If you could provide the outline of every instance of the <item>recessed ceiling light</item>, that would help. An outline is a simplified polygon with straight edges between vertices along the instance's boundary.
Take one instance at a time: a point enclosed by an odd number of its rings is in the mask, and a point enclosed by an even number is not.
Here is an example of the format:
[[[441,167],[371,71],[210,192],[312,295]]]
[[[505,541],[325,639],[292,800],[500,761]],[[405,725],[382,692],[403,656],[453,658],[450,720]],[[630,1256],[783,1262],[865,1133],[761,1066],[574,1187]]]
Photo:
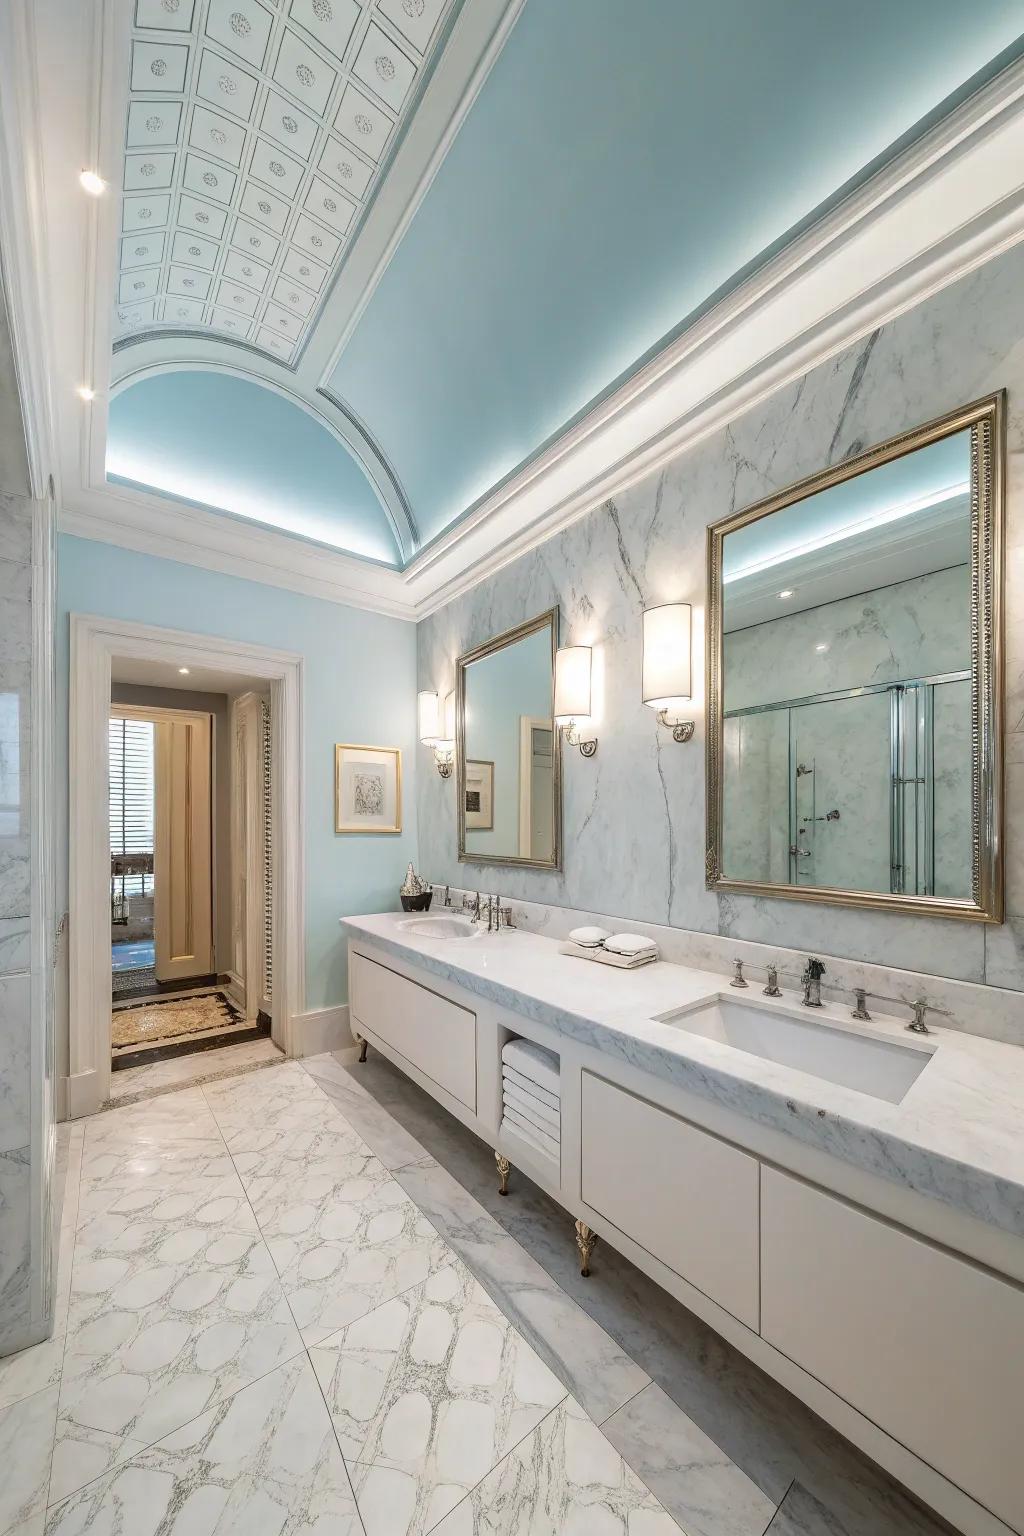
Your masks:
[[[190,671],[189,667],[179,667],[178,671],[180,675],[189,675]]]
[[[779,598],[784,600],[791,598],[794,594],[793,589],[784,589],[778,593]]]
[[[829,649],[828,643],[820,643],[816,645],[815,650],[820,653],[825,652]]]
[[[86,169],[80,173],[79,179],[81,187],[91,196],[98,197],[106,191],[107,182],[94,171]]]
[[[96,391],[91,387],[86,385],[78,386],[77,393],[83,401],[90,402],[94,400],[96,396]]]

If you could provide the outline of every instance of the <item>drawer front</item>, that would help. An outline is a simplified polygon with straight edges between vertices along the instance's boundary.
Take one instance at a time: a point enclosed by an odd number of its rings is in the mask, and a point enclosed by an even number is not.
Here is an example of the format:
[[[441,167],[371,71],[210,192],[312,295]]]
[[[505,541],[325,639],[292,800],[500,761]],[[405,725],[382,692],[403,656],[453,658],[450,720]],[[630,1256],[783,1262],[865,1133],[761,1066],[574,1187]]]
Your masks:
[[[354,1020],[395,1048],[403,1057],[475,1114],[476,1110],[476,1014],[364,956],[354,952],[350,967],[350,1005]]]
[[[1024,1395],[1024,1293],[1019,1288],[799,1181],[765,1167],[762,1196],[762,1332],[765,1338],[885,1431],[1014,1528],[1024,1532],[1024,1477],[1021,1472],[1020,1413]]]
[[[588,1205],[661,1262],[754,1330],[758,1329],[758,1160],[654,1105],[585,1071],[582,1077],[582,1196]]]

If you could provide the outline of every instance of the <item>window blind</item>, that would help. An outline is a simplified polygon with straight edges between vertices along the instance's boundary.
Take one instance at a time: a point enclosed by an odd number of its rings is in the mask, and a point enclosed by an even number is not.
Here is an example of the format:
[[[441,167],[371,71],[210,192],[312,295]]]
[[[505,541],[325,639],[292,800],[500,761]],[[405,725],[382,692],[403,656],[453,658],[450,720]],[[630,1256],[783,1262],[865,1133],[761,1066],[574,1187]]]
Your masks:
[[[111,855],[154,853],[154,747],[155,727],[152,721],[110,718],[109,723],[109,826]],[[139,874],[123,876],[123,894],[144,894],[146,876]]]

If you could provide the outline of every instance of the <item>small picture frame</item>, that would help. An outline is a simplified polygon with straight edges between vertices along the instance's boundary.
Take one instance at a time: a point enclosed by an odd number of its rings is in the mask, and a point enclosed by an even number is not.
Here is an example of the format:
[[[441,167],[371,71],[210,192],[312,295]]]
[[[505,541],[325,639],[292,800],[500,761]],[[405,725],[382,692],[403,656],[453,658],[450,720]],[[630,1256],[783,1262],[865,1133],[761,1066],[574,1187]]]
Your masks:
[[[401,780],[401,749],[337,743],[335,749],[335,829],[338,834],[372,833],[393,834],[402,831]]]
[[[464,796],[465,800],[465,830],[493,830],[494,761],[485,760],[467,760],[465,766]]]

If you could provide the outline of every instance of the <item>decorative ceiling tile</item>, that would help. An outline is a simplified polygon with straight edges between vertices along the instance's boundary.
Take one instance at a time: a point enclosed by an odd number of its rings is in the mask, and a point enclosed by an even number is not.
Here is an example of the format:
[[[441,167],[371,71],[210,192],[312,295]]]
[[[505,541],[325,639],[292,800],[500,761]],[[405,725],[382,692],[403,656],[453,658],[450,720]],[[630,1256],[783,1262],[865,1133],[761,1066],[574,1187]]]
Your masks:
[[[139,92],[178,92],[183,90],[188,65],[189,49],[187,45],[134,41],[132,51],[131,90]]]
[[[119,281],[119,302],[129,303],[155,297],[158,291],[160,274],[160,268],[157,266],[124,274]]]
[[[177,31],[188,32],[192,29],[195,0],[137,0],[135,19],[135,25],[139,28],[151,28],[167,31]]]
[[[427,49],[438,20],[444,9],[445,0],[377,0],[377,9],[422,55]]]
[[[116,312],[116,318],[117,326],[123,331],[133,331],[138,330],[153,321],[155,309],[153,300],[134,306],[119,306]]]
[[[341,247],[342,241],[304,214],[299,216],[292,235],[293,244],[317,258],[332,265]]]
[[[174,261],[196,266],[212,271],[215,268],[221,252],[221,247],[213,241],[205,239],[192,232],[180,231],[175,234],[171,254]]]
[[[315,296],[303,289],[300,285],[290,282],[286,277],[279,277],[275,285],[274,298],[282,307],[304,319],[308,317],[315,303]]]
[[[357,210],[355,204],[342,194],[319,178],[313,178],[304,200],[304,208],[326,223],[339,234],[345,234]]]
[[[197,94],[220,110],[224,110],[244,119],[250,115],[258,86],[257,79],[232,61],[208,48],[203,53],[200,65],[197,87]]]
[[[236,167],[240,167],[245,144],[246,133],[243,127],[201,105],[196,105],[193,111],[189,139],[190,144],[195,148],[227,161]]]
[[[166,224],[168,216],[170,201],[169,195],[165,193],[151,197],[143,195],[124,198],[122,213],[122,226],[125,231],[156,229]]]
[[[266,328],[260,328],[255,339],[260,346],[285,359],[290,358],[293,350],[293,344],[288,338],[273,332]]]
[[[291,0],[290,19],[308,31],[318,43],[333,54],[339,61],[344,59],[345,52],[360,15],[360,6],[353,0]]]
[[[274,19],[272,14],[255,0],[210,0],[206,29],[207,35],[243,60],[259,69],[263,67]]]
[[[402,107],[416,74],[415,65],[386,35],[376,23],[371,23],[352,67],[353,74],[365,84],[387,105],[397,112]]]
[[[276,260],[280,242],[265,231],[258,228],[245,220],[237,219],[231,239],[231,244],[242,252],[254,255],[271,264]]]
[[[250,175],[286,197],[291,198],[295,195],[306,168],[302,162],[294,159],[268,140],[260,139],[255,144],[249,168]]]
[[[286,311],[271,302],[267,306],[264,317],[264,324],[273,332],[294,341],[298,338],[302,328],[302,322],[300,318]]]
[[[205,306],[204,302],[183,298],[169,298],[165,301],[164,310],[164,318],[167,323],[172,324],[198,325],[202,323],[205,317]]]
[[[128,148],[151,148],[177,144],[182,108],[182,103],[175,101],[148,101],[133,101],[129,107],[126,144]]]
[[[246,284],[260,293],[265,288],[271,269],[252,257],[244,255],[240,251],[230,250],[226,256],[223,269],[226,277],[233,282]]]
[[[128,155],[125,160],[124,187],[128,191],[162,189],[168,188],[172,183],[176,158],[175,153],[164,153]]]
[[[290,204],[254,182],[247,182],[240,199],[240,210],[250,218],[266,225],[279,235],[283,233],[292,210]]]
[[[282,272],[296,281],[304,284],[316,292],[320,291],[328,274],[328,268],[316,261],[310,256],[294,248],[290,248],[286,253],[282,263]]]
[[[223,308],[252,318],[260,302],[258,295],[242,285],[223,280],[220,284],[214,302]]]
[[[319,159],[319,170],[332,181],[357,198],[362,198],[374,173],[373,168],[367,164],[339,140],[329,137],[325,143]]]
[[[268,94],[261,122],[262,130],[294,154],[304,159],[309,157],[317,136],[318,128],[317,122],[272,90]]]
[[[187,158],[183,180],[185,187],[204,198],[209,198],[226,205],[230,202],[237,178],[234,173],[197,155],[189,154]]]
[[[374,104],[354,85],[350,84],[345,87],[335,119],[335,127],[350,142],[375,161],[380,159],[393,125],[392,119],[379,107]]]
[[[211,324],[216,328],[227,332],[241,339],[247,338],[251,327],[250,322],[243,316],[231,311],[214,309],[212,313]]]
[[[285,29],[273,75],[275,82],[302,103],[309,110],[318,115],[324,114],[338,74],[294,32]]]
[[[165,238],[162,233],[149,237],[143,237],[136,235],[127,236],[121,240],[120,265],[122,271],[148,264],[158,263],[162,260]]]
[[[167,282],[167,292],[170,294],[194,299],[203,302],[209,294],[211,283],[210,275],[192,267],[172,265],[169,270]]]
[[[195,229],[199,233],[216,240],[222,237],[226,221],[225,212],[209,203],[184,194],[179,202],[178,223],[185,228]]]

